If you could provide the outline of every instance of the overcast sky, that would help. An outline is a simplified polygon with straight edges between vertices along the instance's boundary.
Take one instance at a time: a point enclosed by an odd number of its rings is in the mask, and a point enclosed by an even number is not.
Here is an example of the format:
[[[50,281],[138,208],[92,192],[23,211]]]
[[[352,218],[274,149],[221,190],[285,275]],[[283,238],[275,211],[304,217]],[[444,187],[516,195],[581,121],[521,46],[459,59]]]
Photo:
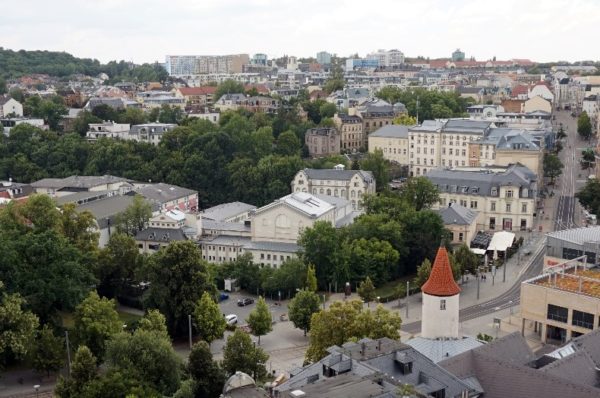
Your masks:
[[[358,53],[363,56],[372,50],[396,48],[411,56],[448,57],[457,47],[479,60],[492,59],[529,58],[535,61],[600,59],[600,0],[478,0],[217,0],[20,0],[16,2],[0,0],[0,5],[6,2],[0,20],[0,46],[12,49],[39,49],[65,51],[80,57],[96,58],[104,62],[115,59],[131,60],[137,63],[159,61],[164,62],[165,55],[199,54],[267,53],[270,58],[283,55],[312,56],[323,50],[343,56]]]

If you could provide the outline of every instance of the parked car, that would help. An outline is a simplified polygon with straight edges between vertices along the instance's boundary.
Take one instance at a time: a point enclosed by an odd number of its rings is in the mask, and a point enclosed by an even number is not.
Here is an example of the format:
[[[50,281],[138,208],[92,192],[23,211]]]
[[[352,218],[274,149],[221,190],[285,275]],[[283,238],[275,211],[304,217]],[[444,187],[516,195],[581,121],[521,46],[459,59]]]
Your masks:
[[[225,316],[225,320],[228,326],[229,325],[234,325],[238,323],[238,319],[237,315],[233,314],[230,314]]]
[[[223,292],[221,292],[219,296],[219,302],[225,301],[225,300],[229,299],[229,295],[227,293]]]
[[[240,299],[237,301],[237,305],[241,307],[244,306],[249,305],[254,303],[254,299],[245,297],[247,298],[244,298]]]

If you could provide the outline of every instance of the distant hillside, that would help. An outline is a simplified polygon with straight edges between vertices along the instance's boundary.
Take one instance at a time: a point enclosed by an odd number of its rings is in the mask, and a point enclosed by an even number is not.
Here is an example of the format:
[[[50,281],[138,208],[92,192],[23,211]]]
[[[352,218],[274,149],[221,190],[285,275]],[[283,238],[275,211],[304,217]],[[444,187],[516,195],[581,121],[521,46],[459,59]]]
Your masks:
[[[0,76],[8,79],[20,77],[29,74],[47,74],[51,76],[64,77],[76,74],[83,74],[91,76],[95,76],[103,72],[109,75],[112,81],[128,80],[133,81],[164,81],[168,74],[159,64],[150,64],[136,65],[123,61],[118,62],[112,61],[107,64],[101,64],[97,59],[78,58],[68,53],[62,52],[40,51],[27,51],[23,50],[15,51],[0,47]]]

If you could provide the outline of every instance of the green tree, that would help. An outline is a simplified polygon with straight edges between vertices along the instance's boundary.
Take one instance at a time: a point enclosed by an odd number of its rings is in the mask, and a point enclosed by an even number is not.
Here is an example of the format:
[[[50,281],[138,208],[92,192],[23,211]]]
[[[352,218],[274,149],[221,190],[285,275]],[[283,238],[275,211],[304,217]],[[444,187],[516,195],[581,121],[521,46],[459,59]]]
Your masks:
[[[329,308],[316,313],[312,317],[309,347],[306,353],[306,360],[315,362],[327,355],[326,349],[331,346],[336,345],[340,346],[351,339],[360,339],[366,337],[373,339],[385,337],[398,340],[401,320],[398,315],[387,310],[379,304],[374,312],[363,308],[363,303],[359,300],[351,300],[349,301],[337,301],[331,304]]]
[[[589,148],[582,151],[582,157],[581,161],[583,169],[587,169],[591,167],[592,163],[595,163],[595,153],[593,149]]]
[[[326,118],[332,118],[335,114],[337,112],[337,108],[335,104],[327,102],[325,102],[319,107],[319,111],[321,118],[321,119]]]
[[[84,301],[76,307],[74,315],[74,333],[76,338],[79,343],[87,346],[96,357],[102,359],[104,355],[106,343],[112,336],[122,331],[123,325],[115,308],[115,301],[104,298],[100,298],[96,292],[92,291]]]
[[[300,141],[295,133],[291,130],[287,130],[280,134],[277,140],[276,153],[282,156],[296,156],[300,154],[301,145]]]
[[[362,160],[360,164],[362,170],[371,171],[375,177],[376,183],[376,188],[378,192],[383,191],[388,189],[388,184],[390,180],[388,166],[389,161],[384,158],[382,150],[378,149],[373,152],[369,152]]]
[[[165,395],[171,395],[176,391],[180,383],[182,362],[179,355],[175,352],[170,340],[163,333],[138,329],[132,334],[122,332],[113,336],[107,345],[106,356],[108,366],[119,369],[125,374],[131,374],[151,387]]]
[[[23,309],[25,302],[18,294],[8,294],[4,291],[3,284],[0,280],[0,290],[1,294],[0,309],[0,368],[4,365],[3,361],[8,357],[13,357],[19,359],[24,357],[30,351],[35,334],[36,329],[39,323],[38,318],[30,312]]]
[[[152,209],[150,204],[140,195],[135,195],[132,202],[123,212],[118,214],[115,221],[117,230],[120,232],[133,236],[138,232],[142,230],[146,227],[148,221],[152,215]]]
[[[478,267],[480,263],[478,256],[470,250],[468,246],[463,244],[454,250],[453,256],[455,261],[459,264],[463,272],[468,272],[475,276]]]
[[[231,94],[244,93],[245,91],[244,85],[241,83],[231,79],[228,79],[219,84],[216,89],[214,96],[215,101],[222,97],[223,95],[227,94]]]
[[[101,249],[98,258],[98,264],[96,274],[99,281],[97,288],[100,294],[107,297],[112,298],[122,294],[133,279],[136,271],[141,261],[138,247],[134,238],[123,233],[113,233],[110,237],[108,242],[105,248]]]
[[[87,110],[82,110],[78,115],[73,122],[72,129],[71,131],[76,133],[83,137],[89,130],[89,124],[94,123],[101,123],[102,119],[96,116],[91,112]]]
[[[91,253],[97,251],[98,245],[99,233],[96,232],[96,221],[92,213],[86,210],[81,212],[76,211],[76,206],[72,202],[61,206],[61,216],[59,220],[60,225],[60,229],[63,235],[83,253]]]
[[[310,329],[310,325],[312,314],[318,312],[320,307],[320,299],[318,295],[312,291],[308,290],[300,290],[290,302],[288,306],[289,310],[289,318],[296,328],[304,330],[304,337]]]
[[[305,289],[311,292],[316,292],[317,290],[317,282],[316,271],[314,265],[310,264],[309,265],[307,269],[306,284]]]
[[[550,178],[552,183],[554,183],[555,179],[561,175],[564,167],[558,156],[547,152],[544,156],[543,162],[544,176]]]
[[[426,258],[417,269],[417,274],[413,282],[416,286],[421,287],[428,279],[431,272],[432,266],[430,260]]]
[[[0,95],[6,94],[8,91],[7,85],[5,79],[2,77],[0,77]]]
[[[405,114],[400,116],[393,119],[392,123],[396,125],[402,125],[413,126],[417,124],[417,122],[416,117],[413,117]]]
[[[193,315],[197,303],[205,291],[214,296],[216,289],[209,276],[207,263],[201,257],[200,250],[194,242],[187,241],[173,243],[161,250],[153,256],[146,271],[146,279],[151,283],[145,303],[147,308],[157,308],[165,316],[168,329],[172,336],[186,335],[188,328],[188,315]]]
[[[44,373],[49,377],[51,373],[59,371],[64,363],[64,342],[62,338],[54,335],[53,331],[48,325],[44,325],[42,329],[38,333],[31,355],[32,365],[37,372]]]
[[[44,232],[51,230],[59,230],[60,220],[61,216],[53,199],[47,195],[39,194],[35,194],[30,196],[27,202],[20,210],[20,214],[28,220],[32,225],[34,231]]]
[[[193,389],[196,397],[219,397],[221,393],[226,380],[225,373],[219,364],[213,360],[209,345],[205,341],[201,341],[193,345],[188,360],[188,370],[194,382]]]
[[[583,111],[579,116],[577,122],[577,130],[580,136],[584,139],[589,140],[592,134],[592,125],[589,116],[586,111]]]
[[[364,280],[369,277],[373,280],[375,284],[380,285],[391,279],[391,275],[394,275],[399,258],[398,252],[393,248],[389,242],[379,240],[375,238],[367,239],[361,238],[349,242],[347,241],[342,244],[342,252],[338,262],[344,264],[343,269],[347,270],[346,281],[358,282]],[[340,284],[345,281],[337,279]]]
[[[131,108],[127,108],[123,113],[119,115],[119,123],[126,123],[132,125],[142,124],[148,122],[148,119],[146,115],[143,110],[136,108]]]
[[[247,320],[246,320],[249,326],[252,331],[252,334],[258,337],[258,343],[260,346],[260,340],[262,335],[265,335],[271,331],[272,331],[272,316],[268,306],[266,302],[263,297],[259,297],[258,301],[255,308],[251,311]]]
[[[582,206],[591,213],[596,215],[600,215],[600,181],[596,179],[588,179],[584,187],[575,195],[578,199]]]
[[[86,345],[80,345],[75,353],[73,361],[71,365],[71,373],[70,378],[64,378],[60,376],[54,393],[60,398],[74,398],[81,397],[87,385],[97,379],[97,359]]]
[[[437,119],[444,119],[451,118],[453,115],[453,110],[448,107],[442,104],[432,104],[431,107],[431,112],[432,118]]]
[[[169,338],[168,332],[167,330],[165,317],[157,310],[149,310],[145,316],[139,321],[137,329],[156,333],[164,337],[165,338]]]
[[[417,211],[424,209],[429,209],[439,201],[439,191],[427,177],[410,177],[402,187],[400,195],[407,203],[411,203]]]
[[[368,304],[376,298],[375,291],[375,287],[372,282],[368,275],[365,280],[361,282],[359,287],[357,291],[360,297]]]
[[[249,335],[241,330],[237,328],[234,333],[228,337],[223,352],[223,360],[222,365],[227,374],[231,375],[238,371],[253,375],[255,380],[264,380],[267,374],[266,365],[269,355],[264,352],[261,348],[254,345]]]
[[[314,264],[318,282],[321,289],[326,290],[327,284],[333,281],[334,276],[338,259],[339,247],[339,242],[336,229],[328,222],[322,221],[318,221],[313,224],[312,228],[305,228],[302,232],[298,242],[302,249],[302,258],[306,264]]]
[[[201,339],[205,341],[209,344],[214,340],[222,338],[226,327],[226,323],[224,318],[218,305],[208,292],[204,292],[195,309],[194,316],[197,328],[197,331]]]

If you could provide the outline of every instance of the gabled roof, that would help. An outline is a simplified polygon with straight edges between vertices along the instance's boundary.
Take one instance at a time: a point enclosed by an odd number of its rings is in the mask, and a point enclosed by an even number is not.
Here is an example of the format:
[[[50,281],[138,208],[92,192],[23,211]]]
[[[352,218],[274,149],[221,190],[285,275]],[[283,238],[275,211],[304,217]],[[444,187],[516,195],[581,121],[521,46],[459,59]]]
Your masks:
[[[439,209],[438,212],[442,218],[445,225],[471,225],[476,218],[478,213],[472,210],[466,208],[456,203],[451,203],[450,206]]]
[[[443,297],[456,295],[460,293],[461,289],[456,283],[454,279],[447,251],[445,247],[441,246],[438,250],[429,278],[421,288],[421,291],[426,294]]]
[[[216,91],[217,87],[215,86],[203,86],[199,87],[182,87],[178,89],[179,91],[183,96],[202,95],[214,94]]]
[[[327,180],[348,181],[350,180],[357,174],[362,178],[368,182],[374,181],[374,177],[371,171],[357,170],[349,170],[327,169],[307,169],[309,168],[303,170],[309,179]]]
[[[225,203],[205,209],[201,212],[202,218],[210,219],[216,221],[224,221],[232,217],[257,208],[255,207],[257,206],[237,201],[235,202]]]

